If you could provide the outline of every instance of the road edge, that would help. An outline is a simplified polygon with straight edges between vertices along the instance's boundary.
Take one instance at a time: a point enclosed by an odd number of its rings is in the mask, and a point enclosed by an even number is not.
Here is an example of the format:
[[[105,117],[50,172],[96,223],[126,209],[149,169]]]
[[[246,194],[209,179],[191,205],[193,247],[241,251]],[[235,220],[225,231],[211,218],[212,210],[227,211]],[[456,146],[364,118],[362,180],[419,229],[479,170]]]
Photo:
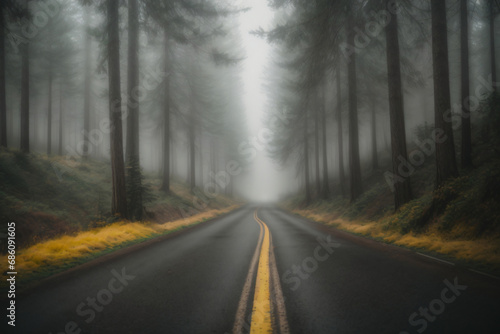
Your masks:
[[[82,271],[90,269],[97,266],[128,255],[132,253],[146,248],[169,239],[175,238],[212,223],[224,218],[229,215],[244,209],[247,205],[243,205],[237,208],[210,219],[189,225],[181,229],[162,235],[155,236],[151,238],[110,252],[97,257],[87,262],[80,264],[58,273],[51,275],[33,283],[30,283],[18,290],[18,296],[21,298],[42,287],[49,287],[58,283],[76,276]]]
[[[343,237],[348,239],[361,241],[366,244],[373,243],[386,247],[392,247],[399,250],[408,252],[420,257],[429,259],[435,262],[450,266],[454,266],[473,273],[480,275],[484,278],[488,278],[496,281],[500,281],[500,278],[496,272],[491,272],[479,270],[475,267],[458,259],[451,257],[440,258],[438,253],[432,252],[422,249],[407,247],[398,245],[364,235],[350,232],[345,230],[339,229],[334,226],[328,225],[324,223],[316,221],[281,207],[275,207],[284,213],[300,218],[309,224],[317,228],[326,232],[333,232]]]

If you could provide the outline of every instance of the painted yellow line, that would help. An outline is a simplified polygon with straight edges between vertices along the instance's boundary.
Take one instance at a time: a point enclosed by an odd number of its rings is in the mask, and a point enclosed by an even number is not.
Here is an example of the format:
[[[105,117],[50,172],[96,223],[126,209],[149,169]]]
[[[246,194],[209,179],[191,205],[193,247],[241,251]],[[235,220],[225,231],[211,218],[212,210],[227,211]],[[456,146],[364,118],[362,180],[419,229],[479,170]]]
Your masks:
[[[252,312],[250,332],[251,334],[262,333],[272,333],[271,307],[270,292],[270,274],[269,265],[270,243],[270,233],[266,224],[257,217],[257,209],[254,213],[254,218],[264,230],[264,239],[261,247],[258,268]]]
[[[236,315],[232,333],[235,334],[242,334],[245,326],[247,325],[245,321],[245,317],[251,288],[257,267],[259,256],[259,251],[262,244],[264,230],[263,226],[259,222],[260,232],[256,248],[252,258],[248,274],[247,275],[242,293],[239,303]]]

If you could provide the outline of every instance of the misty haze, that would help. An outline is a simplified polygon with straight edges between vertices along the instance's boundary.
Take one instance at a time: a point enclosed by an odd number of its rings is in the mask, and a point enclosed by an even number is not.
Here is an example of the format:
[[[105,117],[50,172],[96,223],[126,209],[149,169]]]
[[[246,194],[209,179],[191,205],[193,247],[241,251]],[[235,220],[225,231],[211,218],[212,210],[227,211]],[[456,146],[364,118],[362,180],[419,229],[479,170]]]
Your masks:
[[[400,333],[500,333],[500,79],[500,0],[1,0],[0,5],[0,294],[3,333],[81,334],[86,333],[307,333]]]

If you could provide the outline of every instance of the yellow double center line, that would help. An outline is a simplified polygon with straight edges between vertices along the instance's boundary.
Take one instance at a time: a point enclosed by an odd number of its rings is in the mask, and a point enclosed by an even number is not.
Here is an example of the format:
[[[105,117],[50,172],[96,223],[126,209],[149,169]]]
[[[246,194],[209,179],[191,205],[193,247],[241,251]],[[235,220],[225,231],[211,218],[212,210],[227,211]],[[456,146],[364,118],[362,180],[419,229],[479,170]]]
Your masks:
[[[270,272],[269,268],[270,248],[270,233],[266,224],[257,217],[257,210],[254,211],[254,219],[259,223],[261,230],[264,229],[264,239],[261,247],[258,268],[253,305],[252,317],[250,331],[251,334],[260,333],[272,333],[271,311],[270,290]]]
[[[238,334],[248,332],[252,334],[257,333],[273,333],[273,332],[285,334],[289,333],[284,302],[272,247],[272,237],[268,227],[258,216],[257,209],[254,212],[254,218],[260,226],[260,233],[256,249],[252,259],[239,304],[233,329],[233,334]],[[251,289],[256,270],[257,270],[252,310],[251,317],[249,323],[245,322],[245,317]]]

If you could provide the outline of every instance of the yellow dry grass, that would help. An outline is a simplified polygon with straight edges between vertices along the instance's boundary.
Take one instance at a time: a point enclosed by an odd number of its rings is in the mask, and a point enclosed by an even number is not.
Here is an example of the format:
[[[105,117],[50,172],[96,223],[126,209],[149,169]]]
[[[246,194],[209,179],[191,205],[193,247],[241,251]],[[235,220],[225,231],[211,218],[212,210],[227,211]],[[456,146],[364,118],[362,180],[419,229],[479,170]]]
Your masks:
[[[380,222],[350,221],[338,218],[334,219],[330,218],[331,214],[314,212],[311,210],[294,210],[295,213],[309,219],[322,223],[336,227],[342,230],[384,240],[386,242],[401,246],[424,249],[462,260],[479,262],[492,265],[497,267],[500,266],[500,241],[498,236],[478,238],[476,239],[472,238],[450,239],[449,235],[470,235],[468,226],[459,225],[450,233],[445,235],[431,227],[426,233],[420,234],[409,233],[407,234],[402,234],[396,231],[384,230]]]
[[[25,249],[19,250],[16,257],[16,269],[21,277],[25,277],[41,268],[52,267],[57,267],[87,257],[91,255],[135,240],[157,236],[184,227],[186,227],[217,216],[235,209],[238,206],[233,206],[219,210],[210,210],[187,218],[161,224],[153,223],[123,222],[119,222],[103,227],[87,231],[83,231],[73,236],[64,236],[36,244]],[[2,266],[6,266],[7,260],[6,257],[2,262]],[[3,272],[7,268],[2,268]]]

